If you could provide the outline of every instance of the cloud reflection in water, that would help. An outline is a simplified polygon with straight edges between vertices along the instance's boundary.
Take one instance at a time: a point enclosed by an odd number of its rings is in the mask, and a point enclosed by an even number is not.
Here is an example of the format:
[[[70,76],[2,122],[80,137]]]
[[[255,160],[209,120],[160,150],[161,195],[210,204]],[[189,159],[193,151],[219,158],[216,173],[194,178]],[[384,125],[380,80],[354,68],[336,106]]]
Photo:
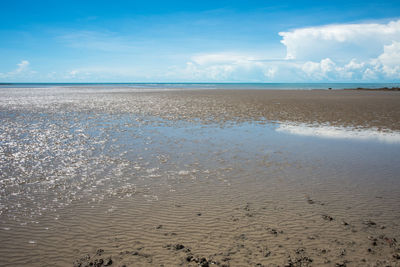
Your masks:
[[[324,138],[346,139],[350,139],[367,140],[376,141],[394,144],[392,143],[400,144],[400,132],[388,131],[380,131],[376,128],[366,129],[357,129],[350,127],[338,127],[326,125],[316,125],[300,124],[282,123],[275,131],[305,136],[312,136]]]

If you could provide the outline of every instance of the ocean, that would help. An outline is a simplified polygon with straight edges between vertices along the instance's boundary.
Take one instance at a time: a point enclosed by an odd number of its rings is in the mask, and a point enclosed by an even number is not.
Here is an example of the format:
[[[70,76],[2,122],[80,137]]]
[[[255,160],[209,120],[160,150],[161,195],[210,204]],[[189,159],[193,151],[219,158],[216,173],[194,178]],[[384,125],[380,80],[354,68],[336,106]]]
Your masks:
[[[0,88],[38,88],[61,87],[73,87],[120,88],[145,89],[175,89],[179,90],[190,89],[241,89],[264,90],[294,90],[298,89],[302,90],[325,89],[343,89],[366,88],[371,88],[369,89],[388,87],[388,88],[395,87],[400,87],[400,83],[0,83]]]

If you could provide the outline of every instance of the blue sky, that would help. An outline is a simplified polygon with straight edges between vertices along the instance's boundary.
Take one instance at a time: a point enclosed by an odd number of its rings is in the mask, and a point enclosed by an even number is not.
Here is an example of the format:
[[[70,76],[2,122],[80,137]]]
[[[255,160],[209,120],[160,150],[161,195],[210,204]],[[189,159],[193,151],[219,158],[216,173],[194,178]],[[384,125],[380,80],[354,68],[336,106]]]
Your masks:
[[[3,0],[1,4],[0,29],[0,82],[396,82],[400,81],[400,1],[197,1],[33,1]]]

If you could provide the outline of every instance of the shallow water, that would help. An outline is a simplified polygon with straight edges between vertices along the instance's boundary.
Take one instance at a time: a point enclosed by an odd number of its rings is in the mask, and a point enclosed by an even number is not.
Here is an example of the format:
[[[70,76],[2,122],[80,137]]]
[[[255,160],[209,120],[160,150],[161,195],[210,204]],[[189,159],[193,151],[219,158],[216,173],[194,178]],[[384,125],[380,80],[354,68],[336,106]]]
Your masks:
[[[205,122],[201,120],[183,120],[177,116],[170,120],[157,116],[150,116],[122,109],[115,113],[117,103],[109,94],[110,110],[104,107],[102,112],[81,106],[79,95],[63,95],[55,90],[53,97],[44,98],[34,92],[31,98],[21,90],[22,100],[14,92],[1,97],[0,154],[0,251],[3,266],[29,265],[71,266],[76,259],[81,263],[90,262],[80,258],[88,254],[91,258],[112,257],[114,265],[136,266],[141,265],[198,265],[195,261],[187,262],[187,257],[202,258],[219,265],[243,266],[260,264],[273,266],[293,263],[297,266],[346,264],[352,266],[400,264],[394,256],[400,251],[395,240],[400,240],[400,178],[400,144],[375,137],[388,134],[373,130],[357,131],[346,128],[329,128],[331,134],[321,134],[321,129],[301,124],[260,120]],[[52,106],[53,101],[74,104],[72,108],[61,108]],[[174,249],[176,244],[183,244],[186,249]],[[104,250],[103,255],[94,256],[99,248]],[[108,98],[103,98],[96,104],[104,104]],[[399,136],[393,130],[389,136]]]

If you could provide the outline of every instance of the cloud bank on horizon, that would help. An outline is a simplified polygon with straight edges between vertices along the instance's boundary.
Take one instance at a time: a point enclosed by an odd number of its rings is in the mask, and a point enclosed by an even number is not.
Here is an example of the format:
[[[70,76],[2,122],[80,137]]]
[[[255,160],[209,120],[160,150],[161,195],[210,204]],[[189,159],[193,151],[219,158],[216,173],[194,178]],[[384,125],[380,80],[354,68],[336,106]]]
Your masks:
[[[254,80],[263,78],[268,81],[287,81],[287,77],[296,81],[348,81],[366,82],[383,81],[400,81],[400,20],[383,24],[372,23],[358,24],[349,24],[327,25],[316,27],[301,28],[279,33],[282,38],[281,42],[286,48],[286,58],[279,60],[267,60],[250,55],[221,53],[197,55],[192,57],[183,71],[187,76],[194,76],[198,78],[217,80],[218,79],[226,80],[243,76],[248,78],[254,75]]]
[[[331,25],[298,29],[288,32],[280,32],[279,35],[283,37],[282,44],[286,45],[287,51],[286,59],[302,60],[306,61],[301,67],[305,74],[310,77],[317,80],[325,78],[335,80],[398,80],[400,77],[400,20],[396,20],[385,24],[353,24]]]
[[[277,32],[281,38],[280,45],[287,53],[279,57],[270,57],[272,53],[252,52],[236,50],[195,53],[186,53],[179,56],[181,60],[169,64],[167,58],[164,63],[157,67],[157,62],[147,65],[140,61],[132,61],[122,64],[108,64],[106,60],[101,64],[87,64],[83,66],[77,63],[73,66],[61,71],[36,71],[34,62],[25,58],[18,62],[16,66],[0,73],[0,81],[6,82],[11,81],[20,82],[33,81],[84,82],[99,81],[144,82],[148,81],[169,82],[173,81],[182,82],[337,82],[400,82],[400,20],[393,20],[386,23],[368,23],[334,24],[297,28],[287,31]],[[111,58],[114,52],[120,55],[134,51],[137,44],[132,39],[112,33],[106,32],[74,31],[57,37],[58,42],[70,49],[92,51],[96,50],[109,54]],[[141,55],[145,60],[146,54]]]

